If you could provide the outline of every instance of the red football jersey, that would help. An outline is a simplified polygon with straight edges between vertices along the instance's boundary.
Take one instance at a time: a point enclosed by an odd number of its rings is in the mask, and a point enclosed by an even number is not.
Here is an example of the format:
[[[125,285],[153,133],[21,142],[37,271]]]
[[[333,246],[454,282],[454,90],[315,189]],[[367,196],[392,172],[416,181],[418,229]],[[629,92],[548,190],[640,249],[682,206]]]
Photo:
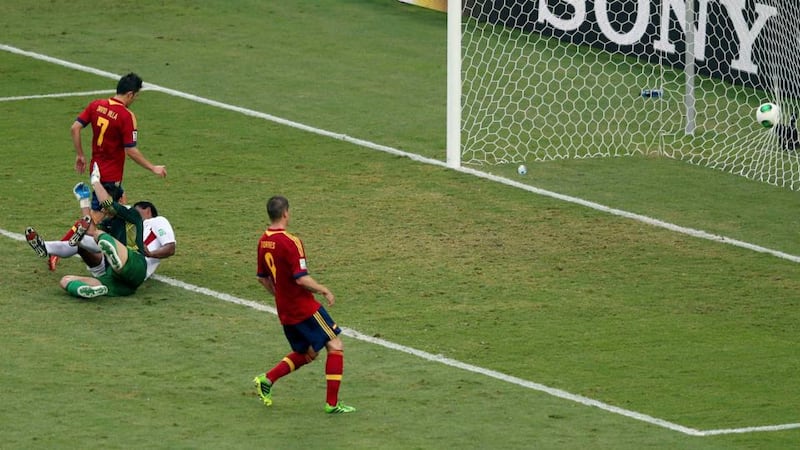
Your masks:
[[[258,260],[257,277],[272,278],[274,285],[276,306],[280,322],[285,325],[291,325],[299,323],[311,317],[321,306],[312,293],[296,283],[297,279],[308,274],[304,249],[301,240],[282,229],[267,229],[260,239],[258,245]]]
[[[93,163],[97,163],[100,170],[102,182],[121,182],[122,180],[126,156],[125,149],[131,147],[135,147],[137,143],[137,127],[135,115],[121,102],[112,99],[99,99],[92,102],[83,110],[76,120],[84,126],[91,124],[93,130],[92,153],[89,168],[93,167]]]

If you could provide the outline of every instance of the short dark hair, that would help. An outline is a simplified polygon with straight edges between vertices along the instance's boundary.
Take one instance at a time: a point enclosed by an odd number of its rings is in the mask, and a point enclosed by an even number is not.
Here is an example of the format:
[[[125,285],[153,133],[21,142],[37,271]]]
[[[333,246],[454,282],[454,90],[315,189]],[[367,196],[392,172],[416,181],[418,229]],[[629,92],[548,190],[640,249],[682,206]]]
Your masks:
[[[122,77],[121,77],[117,85],[116,92],[118,94],[124,94],[128,92],[132,92],[136,93],[140,91],[143,85],[143,80],[136,73],[130,73]]]
[[[148,209],[150,210],[152,217],[158,217],[158,213],[156,208],[151,202],[145,201],[138,201],[140,202],[136,202],[133,206],[135,208],[140,207],[138,208]]]
[[[287,198],[277,195],[279,196],[274,196],[269,199],[266,206],[269,218],[273,221],[281,218],[284,212],[289,210],[289,203]]]

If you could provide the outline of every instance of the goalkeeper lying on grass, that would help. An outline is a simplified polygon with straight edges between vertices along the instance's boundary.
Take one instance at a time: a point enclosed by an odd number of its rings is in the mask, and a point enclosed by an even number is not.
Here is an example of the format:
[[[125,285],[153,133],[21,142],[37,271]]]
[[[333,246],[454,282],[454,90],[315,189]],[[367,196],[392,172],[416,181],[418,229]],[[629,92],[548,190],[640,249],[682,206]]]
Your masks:
[[[79,227],[75,237],[68,242],[58,241],[44,242],[32,227],[26,230],[26,238],[33,249],[43,258],[56,252],[60,256],[69,256],[79,253],[93,275],[92,277],[71,275],[64,276],[59,283],[70,295],[82,298],[91,298],[104,295],[115,296],[125,296],[133,294],[140,285],[153,274],[161,259],[172,256],[175,252],[175,236],[169,221],[158,214],[154,205],[149,202],[139,202],[129,208],[114,201],[99,181],[99,170],[95,164],[91,177],[92,185],[107,217],[101,224],[106,224],[105,231],[87,223],[86,227]]]

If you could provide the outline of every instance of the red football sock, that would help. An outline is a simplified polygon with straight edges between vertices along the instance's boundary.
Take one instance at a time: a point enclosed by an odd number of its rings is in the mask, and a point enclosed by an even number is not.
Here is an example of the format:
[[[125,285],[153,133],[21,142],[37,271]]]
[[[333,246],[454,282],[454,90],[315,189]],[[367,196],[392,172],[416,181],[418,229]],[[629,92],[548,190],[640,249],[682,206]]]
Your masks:
[[[61,239],[61,241],[65,241],[69,240],[76,231],[78,225],[80,221],[80,219],[73,224],[73,225],[70,230],[69,229]]]
[[[305,354],[301,354],[296,352],[292,352],[285,357],[275,366],[268,372],[266,374],[267,379],[272,383],[276,382],[280,378],[298,369],[302,366],[309,363],[312,360]]]
[[[326,399],[328,405],[335,406],[338,402],[338,394],[342,378],[343,370],[343,351],[329,351],[327,355],[325,372],[326,374],[327,392]]]

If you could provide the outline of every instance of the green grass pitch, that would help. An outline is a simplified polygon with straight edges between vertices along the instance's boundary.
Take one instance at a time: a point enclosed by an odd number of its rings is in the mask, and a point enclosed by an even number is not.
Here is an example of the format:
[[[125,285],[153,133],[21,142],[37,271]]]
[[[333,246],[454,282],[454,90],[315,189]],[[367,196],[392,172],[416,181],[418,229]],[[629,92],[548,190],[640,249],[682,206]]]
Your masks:
[[[66,260],[52,274],[17,236],[34,224],[46,238],[58,238],[77,216],[70,187],[82,178],[75,174],[68,127],[93,94],[0,101],[0,234],[0,377],[2,448],[330,448],[353,449],[535,448],[682,449],[795,448],[800,430],[752,431],[751,427],[800,423],[796,324],[800,321],[800,264],[773,255],[691,236],[487,180],[155,90],[147,90],[132,107],[139,121],[141,150],[152,162],[167,164],[169,179],[160,180],[128,161],[125,187],[133,199],[151,199],[174,225],[178,239],[178,251],[134,297],[77,302],[58,289],[60,276],[85,271],[79,260]],[[135,71],[152,84],[426,157],[445,160],[445,16],[390,0],[139,2],[133,10],[111,1],[80,1],[0,5],[1,44],[116,74]],[[792,255],[800,255],[798,194],[707,169],[655,157],[530,163],[523,179],[510,166],[480,168],[544,189]],[[348,330],[342,398],[359,409],[355,415],[324,416],[324,363],[320,360],[277,383],[272,408],[262,407],[249,381],[289,351],[276,318],[266,310],[272,303],[255,279],[255,243],[266,224],[264,201],[276,192],[287,196],[293,205],[293,230],[306,242],[311,272],[338,295],[331,314]],[[113,89],[114,79],[0,50],[0,99]],[[575,399],[595,399],[601,407],[582,404]],[[668,424],[701,432],[694,436]]]

